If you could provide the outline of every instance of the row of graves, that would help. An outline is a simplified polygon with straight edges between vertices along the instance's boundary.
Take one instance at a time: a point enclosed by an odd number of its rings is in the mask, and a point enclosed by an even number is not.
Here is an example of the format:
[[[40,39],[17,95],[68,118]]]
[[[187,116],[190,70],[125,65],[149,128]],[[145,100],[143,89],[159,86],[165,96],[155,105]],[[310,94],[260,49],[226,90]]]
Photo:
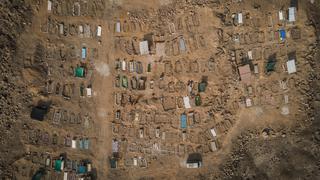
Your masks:
[[[214,58],[189,60],[185,55],[198,48],[207,47],[203,34],[191,36],[178,34],[185,31],[192,32],[199,26],[200,20],[196,13],[191,13],[190,17],[179,18],[177,22],[168,24],[169,36],[156,33],[147,33],[140,38],[127,36],[131,31],[131,23],[119,20],[115,24],[115,50],[124,56],[115,59],[114,68],[115,72],[114,79],[114,117],[112,123],[112,153],[109,159],[111,168],[132,168],[136,167],[147,168],[150,163],[160,157],[167,156],[175,156],[183,158],[189,154],[196,152],[201,155],[217,151],[220,144],[217,133],[224,133],[226,128],[230,128],[231,124],[229,126],[221,123],[215,127],[210,124],[208,129],[207,124],[203,119],[207,119],[208,113],[203,111],[203,100],[201,96],[205,96],[208,84],[208,75],[216,69],[216,62]],[[182,75],[186,74],[190,75],[195,74],[200,79],[192,78],[179,80],[174,78],[178,74]],[[171,60],[170,57],[182,56],[175,60]]]
[[[97,173],[91,161],[87,159],[77,159],[73,157],[68,156],[66,152],[59,155],[49,154],[51,153],[43,152],[32,151],[26,154],[26,160],[31,162],[40,168],[34,172],[32,178],[35,179],[50,179],[57,178],[55,179],[74,180],[92,180],[97,178]]]
[[[248,12],[235,13],[232,15],[234,22],[234,26],[238,28],[236,33],[231,34],[221,30],[220,40],[225,43],[233,44],[234,49],[229,50],[229,59],[237,66],[239,78],[242,84],[243,90],[243,95],[241,98],[241,104],[240,106],[248,108],[255,105],[268,105],[277,106],[280,104],[279,110],[282,115],[289,115],[289,96],[288,92],[292,79],[292,74],[297,72],[296,66],[297,60],[296,50],[291,44],[300,40],[301,38],[301,31],[298,25],[297,26],[298,5],[292,1],[287,9],[282,8],[277,11],[270,12],[266,15],[260,13],[261,17],[266,20],[262,23],[257,23],[260,30],[258,31],[250,32],[250,26],[255,24],[253,15]],[[285,75],[285,78],[279,78],[267,89],[271,88],[270,92],[263,88],[262,84],[257,82],[263,82],[260,77],[269,77],[275,73]]]
[[[93,60],[98,57],[98,47],[91,44],[95,43],[98,44],[97,39],[101,36],[102,28],[100,25],[93,25],[89,23],[69,24],[58,20],[60,16],[89,16],[92,10],[84,8],[90,8],[97,9],[95,2],[86,3],[84,4],[80,3],[69,6],[71,2],[53,1],[41,4],[48,7],[46,16],[39,30],[42,41],[38,41],[35,50],[34,54],[27,63],[30,65],[41,64],[46,71],[45,78],[45,84],[42,92],[46,99],[37,101],[39,102],[32,109],[30,115],[31,119],[35,120],[30,123],[25,125],[26,143],[36,149],[40,147],[44,149],[59,150],[53,154],[62,153],[58,156],[52,156],[47,151],[48,156],[45,157],[39,156],[43,159],[38,161],[39,170],[34,173],[33,178],[38,179],[45,177],[51,178],[56,176],[62,179],[68,180],[79,179],[96,179],[96,174],[93,170],[91,161],[89,159],[82,159],[81,155],[89,155],[91,151],[92,141],[92,137],[88,133],[92,128],[94,123],[91,115],[82,110],[92,101],[93,92],[92,87]],[[76,107],[80,108],[81,112],[75,108],[70,108],[70,104],[74,104],[79,103]],[[76,44],[73,40],[77,38],[81,40],[81,44]],[[83,14],[79,13],[81,7]],[[67,153],[73,158],[67,157]],[[70,13],[70,7],[73,9]]]

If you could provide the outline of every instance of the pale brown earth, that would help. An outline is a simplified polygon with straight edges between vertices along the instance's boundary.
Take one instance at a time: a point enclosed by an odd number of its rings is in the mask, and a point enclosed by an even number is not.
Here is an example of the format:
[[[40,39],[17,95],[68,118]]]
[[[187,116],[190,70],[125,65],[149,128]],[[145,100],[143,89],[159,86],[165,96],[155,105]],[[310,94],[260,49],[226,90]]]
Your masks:
[[[320,52],[318,41],[320,25],[320,2],[299,1],[297,20],[294,25],[278,21],[277,13],[281,9],[287,10],[290,0],[243,0],[239,3],[235,0],[88,0],[88,10],[79,16],[71,16],[71,4],[84,1],[66,0],[52,0],[63,6],[47,12],[47,0],[2,0],[0,4],[0,99],[0,179],[31,179],[37,170],[44,166],[45,156],[57,157],[62,153],[67,153],[69,159],[91,159],[93,168],[97,170],[98,179],[241,179],[249,180],[278,179],[320,179],[319,143],[320,139],[320,96],[319,92]],[[118,41],[119,38],[130,40],[134,37],[140,42],[148,33],[154,33],[154,38],[164,39],[166,51],[164,56],[134,54],[131,49]],[[261,56],[255,54],[250,62],[259,66],[259,74],[252,74],[251,85],[253,93],[249,94],[246,86],[240,79],[237,67],[241,65],[238,53],[256,49],[261,50]],[[202,106],[194,106],[194,96],[191,100],[191,110],[177,105],[175,99],[189,94],[186,87],[188,79],[199,83],[203,75],[208,77],[208,85],[205,92],[201,92]],[[137,90],[115,87],[115,77],[120,74],[128,77],[139,76],[147,77],[146,90]],[[144,69],[142,74],[124,72],[115,69],[115,63],[117,58],[141,61]],[[90,24],[92,29],[89,37],[82,37],[76,32],[72,35],[70,30],[66,28],[64,34],[59,34],[58,24],[62,22],[66,24]],[[31,109],[41,100],[51,102],[51,107],[43,122],[30,119]],[[88,57],[84,62],[88,72],[86,78],[75,78],[71,68],[81,63],[81,46],[90,47]],[[67,135],[80,138],[85,137],[91,141],[89,150],[73,149],[64,145],[64,139]],[[289,36],[284,43],[269,35],[283,27],[287,30],[297,27],[301,30],[301,39],[295,39]],[[70,84],[74,87],[69,99],[65,99],[62,93],[48,92],[45,85],[51,80],[55,83]],[[64,109],[81,117],[81,123],[60,122],[55,124],[53,116],[57,109]],[[180,126],[180,114],[194,112],[199,121],[192,126],[188,124],[185,141]],[[200,169],[185,168],[186,157],[193,152],[202,153],[203,165]],[[109,159],[112,155],[111,143],[113,138],[120,141],[120,156],[116,170],[110,167]],[[297,72],[289,75],[283,67],[288,59],[287,54],[296,50],[296,60]],[[250,19],[244,19],[244,24],[240,26],[230,25],[232,13],[240,12],[249,13]],[[133,103],[116,104],[115,96],[118,92],[132,95]],[[274,72],[266,73],[264,71],[268,57],[275,53],[277,61]],[[126,160],[130,161],[134,157],[146,158],[147,167],[136,167],[124,164]],[[81,84],[92,85],[93,97],[80,97],[79,88]],[[42,179],[63,179],[63,174],[55,172],[52,168],[46,167],[47,175]],[[284,94],[289,96],[289,115],[281,115],[281,109],[284,105]],[[182,36],[186,40],[187,52],[179,52],[177,39]],[[50,141],[46,142],[38,136],[31,135],[38,130],[49,133]],[[166,111],[161,102],[171,98],[174,102],[170,110]],[[254,103],[252,107],[245,107],[242,97],[250,97]],[[156,138],[154,134],[157,127],[161,128],[161,133],[165,132],[165,138]],[[97,25],[102,26],[102,37],[96,37],[95,33]],[[122,33],[115,32],[116,21],[121,21]],[[208,133],[210,128],[215,128],[218,137],[212,138]],[[210,140],[216,142],[218,150],[212,151],[209,147]],[[278,83],[282,80],[287,80],[287,87],[282,89]],[[144,128],[144,138],[139,138],[138,133],[139,128]],[[115,119],[116,110],[121,110],[121,119]],[[58,145],[51,142],[55,133],[58,137]],[[152,63],[152,72],[146,72],[148,62]],[[175,69],[177,61],[181,62],[181,72]],[[236,43],[233,39],[238,32],[241,41]],[[171,23],[175,24],[175,32],[170,32]],[[154,79],[154,89],[150,88],[150,79]],[[264,36],[256,38],[257,32],[263,32]],[[213,63],[213,69],[207,65],[210,59]],[[178,82],[183,84],[181,89],[176,87]],[[272,25],[268,24],[268,18],[272,18]],[[49,19],[54,26],[47,26]],[[44,156],[32,156],[35,152]],[[232,56],[234,49],[237,57]],[[160,146],[161,152],[154,146]]]

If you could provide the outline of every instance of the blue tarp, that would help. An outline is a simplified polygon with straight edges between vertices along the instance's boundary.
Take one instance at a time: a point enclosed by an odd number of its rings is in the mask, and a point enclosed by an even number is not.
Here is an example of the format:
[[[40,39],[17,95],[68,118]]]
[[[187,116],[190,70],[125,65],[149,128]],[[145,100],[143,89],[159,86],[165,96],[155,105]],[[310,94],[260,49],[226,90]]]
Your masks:
[[[83,47],[82,50],[82,59],[85,59],[87,55],[87,51],[86,47]]]
[[[280,39],[283,40],[287,39],[286,38],[286,31],[284,29],[280,29],[279,31],[280,35]]]
[[[78,169],[77,173],[81,174],[86,173],[86,167],[84,166],[79,166]]]
[[[186,114],[182,114],[181,117],[181,128],[183,129],[187,128],[187,118]]]

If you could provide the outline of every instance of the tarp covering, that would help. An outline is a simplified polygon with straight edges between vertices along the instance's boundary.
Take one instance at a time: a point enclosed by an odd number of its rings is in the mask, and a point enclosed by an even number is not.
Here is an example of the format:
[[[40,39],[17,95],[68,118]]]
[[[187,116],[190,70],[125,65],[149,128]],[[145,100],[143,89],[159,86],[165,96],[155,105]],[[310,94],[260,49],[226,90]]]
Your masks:
[[[207,85],[207,83],[206,82],[202,82],[200,83],[199,83],[198,87],[198,91],[201,92],[205,92]]]
[[[268,61],[266,65],[266,72],[269,72],[274,71],[276,63],[276,54],[273,54],[268,57]]]
[[[47,113],[47,110],[39,107],[34,107],[32,110],[30,117],[33,119],[40,120],[38,121],[43,121],[46,113]]]
[[[45,175],[46,171],[45,173],[46,170],[43,168],[41,168],[33,175],[32,180],[42,180]]]
[[[274,71],[274,69],[276,62],[272,61],[269,61],[266,66],[267,73],[268,72]]]
[[[122,76],[122,85],[125,89],[126,88],[128,87],[128,80],[126,76]]]
[[[82,165],[78,167],[77,172],[77,173],[81,174],[86,173],[86,167]]]
[[[85,59],[87,55],[87,51],[86,47],[83,47],[82,50],[82,59]]]
[[[82,67],[77,67],[75,70],[75,76],[78,77],[84,77],[84,68]]]
[[[196,106],[200,106],[202,103],[200,94],[199,96],[198,94],[195,98],[195,104]]]
[[[189,154],[187,161],[187,163],[201,163],[202,161],[202,157],[200,153],[193,153]]]
[[[62,161],[63,160],[56,160],[54,165],[54,169],[57,171],[61,171]]]
[[[279,32],[280,36],[280,40],[285,40],[286,38],[286,31],[284,29],[280,29]]]
[[[116,159],[112,158],[110,160],[110,164],[111,168],[117,168],[117,163]]]
[[[186,114],[181,114],[180,120],[181,122],[181,128],[183,129],[187,128],[187,118]]]

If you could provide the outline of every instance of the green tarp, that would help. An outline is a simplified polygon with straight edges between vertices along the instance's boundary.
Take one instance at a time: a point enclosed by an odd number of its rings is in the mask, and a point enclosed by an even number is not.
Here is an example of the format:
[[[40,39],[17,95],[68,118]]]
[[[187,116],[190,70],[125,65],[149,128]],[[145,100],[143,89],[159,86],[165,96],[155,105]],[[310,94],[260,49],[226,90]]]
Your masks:
[[[54,169],[57,171],[61,171],[62,160],[56,160],[55,163]]]
[[[195,98],[195,104],[196,106],[200,106],[202,102],[201,99],[200,95],[197,95]]]
[[[275,66],[276,62],[272,61],[269,61],[266,66],[266,71],[269,72],[274,71]]]
[[[122,79],[122,85],[124,88],[128,88],[128,80],[126,76],[123,76]]]
[[[82,67],[77,67],[75,70],[75,76],[78,77],[84,77],[84,68]]]
[[[274,71],[276,63],[276,54],[273,54],[269,56],[268,59],[267,63],[265,69],[266,67],[266,71],[267,73],[273,71]]]
[[[207,84],[206,82],[203,82],[199,83],[198,87],[198,91],[201,92],[205,92]]]
[[[111,158],[110,160],[110,164],[111,168],[117,168],[117,162],[115,158]]]

